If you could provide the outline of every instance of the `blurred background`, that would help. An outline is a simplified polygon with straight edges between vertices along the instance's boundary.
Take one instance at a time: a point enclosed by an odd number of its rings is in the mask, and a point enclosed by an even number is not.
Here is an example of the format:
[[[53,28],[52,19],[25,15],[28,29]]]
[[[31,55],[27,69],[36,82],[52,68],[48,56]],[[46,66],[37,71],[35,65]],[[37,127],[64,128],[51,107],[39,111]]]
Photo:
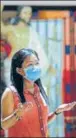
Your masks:
[[[76,101],[76,13],[75,8],[69,7],[61,7],[39,6],[31,6],[32,8],[32,17],[30,21],[30,26],[37,32],[39,36],[39,40],[41,44],[41,48],[45,53],[49,63],[50,68],[47,69],[42,78],[43,85],[45,86],[47,94],[49,98],[49,102],[50,104],[49,106],[50,112],[55,110],[60,104],[64,103],[68,103],[74,101]],[[49,132],[49,136],[54,137],[75,137],[76,135],[76,113],[75,108],[70,111],[66,112],[63,114],[58,115],[57,119],[52,122],[51,124],[48,124]],[[13,46],[9,43],[6,41],[6,37],[2,36],[1,40],[1,77],[0,94],[1,96],[3,91],[9,83],[9,74],[8,67],[10,70],[9,60],[10,62],[11,57],[11,53],[13,50]],[[10,20],[10,18],[12,18],[16,16],[17,8],[19,6],[15,5],[17,6],[5,6],[3,12],[2,17],[5,23],[8,24]],[[46,65],[45,68],[47,68]]]

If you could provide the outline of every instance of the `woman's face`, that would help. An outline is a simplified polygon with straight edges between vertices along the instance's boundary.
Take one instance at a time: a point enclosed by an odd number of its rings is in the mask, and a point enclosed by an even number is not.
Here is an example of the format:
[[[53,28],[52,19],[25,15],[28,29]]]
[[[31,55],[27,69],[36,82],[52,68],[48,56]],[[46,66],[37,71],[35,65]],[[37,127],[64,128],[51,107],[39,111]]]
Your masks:
[[[25,69],[30,66],[33,65],[39,65],[39,61],[35,55],[33,54],[31,55],[26,57],[26,58],[22,64],[22,68],[17,68],[17,72],[21,75],[24,76],[25,74],[24,69]]]
[[[20,15],[21,19],[23,19],[27,24],[30,20],[32,15],[32,9],[29,7],[24,7],[21,11]]]

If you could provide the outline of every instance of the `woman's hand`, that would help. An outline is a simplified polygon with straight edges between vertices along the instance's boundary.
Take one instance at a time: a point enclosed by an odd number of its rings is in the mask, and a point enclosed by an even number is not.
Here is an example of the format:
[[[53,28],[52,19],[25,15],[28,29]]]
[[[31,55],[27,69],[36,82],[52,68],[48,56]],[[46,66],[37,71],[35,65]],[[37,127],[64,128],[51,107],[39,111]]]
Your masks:
[[[58,113],[71,110],[75,105],[76,107],[76,102],[71,102],[73,103],[64,104],[60,105],[56,110],[56,113]]]
[[[31,110],[33,106],[31,102],[28,102],[24,104],[20,103],[19,104],[17,110],[16,108],[16,113],[18,117],[22,117],[24,114],[26,112]]]

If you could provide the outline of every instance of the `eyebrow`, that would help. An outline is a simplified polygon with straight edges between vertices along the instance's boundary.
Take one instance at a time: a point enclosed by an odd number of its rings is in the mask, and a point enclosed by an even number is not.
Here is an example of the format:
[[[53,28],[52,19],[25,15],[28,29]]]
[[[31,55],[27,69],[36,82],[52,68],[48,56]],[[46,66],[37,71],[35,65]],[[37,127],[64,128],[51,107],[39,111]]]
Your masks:
[[[29,61],[26,63],[29,63],[40,62],[37,60],[33,61]]]
[[[36,60],[34,61],[28,61],[26,64],[38,62],[40,61]]]

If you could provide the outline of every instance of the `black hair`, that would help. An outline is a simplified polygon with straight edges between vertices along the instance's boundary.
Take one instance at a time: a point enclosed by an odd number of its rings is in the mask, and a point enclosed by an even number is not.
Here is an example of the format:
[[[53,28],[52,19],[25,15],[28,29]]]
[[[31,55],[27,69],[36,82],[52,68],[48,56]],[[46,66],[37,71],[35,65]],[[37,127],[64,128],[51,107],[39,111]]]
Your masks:
[[[34,50],[30,49],[22,49],[20,50],[14,54],[13,59],[12,57],[11,70],[11,77],[12,85],[14,85],[17,90],[18,93],[20,97],[22,103],[26,102],[26,100],[23,93],[23,77],[19,74],[16,72],[16,68],[18,67],[21,68],[22,64],[23,63],[25,58],[29,55],[30,55],[30,53],[35,55],[39,61],[39,59],[38,55]],[[45,100],[48,105],[49,103],[48,102],[48,98],[45,92],[40,79],[36,80],[35,82],[39,87],[41,93]]]

